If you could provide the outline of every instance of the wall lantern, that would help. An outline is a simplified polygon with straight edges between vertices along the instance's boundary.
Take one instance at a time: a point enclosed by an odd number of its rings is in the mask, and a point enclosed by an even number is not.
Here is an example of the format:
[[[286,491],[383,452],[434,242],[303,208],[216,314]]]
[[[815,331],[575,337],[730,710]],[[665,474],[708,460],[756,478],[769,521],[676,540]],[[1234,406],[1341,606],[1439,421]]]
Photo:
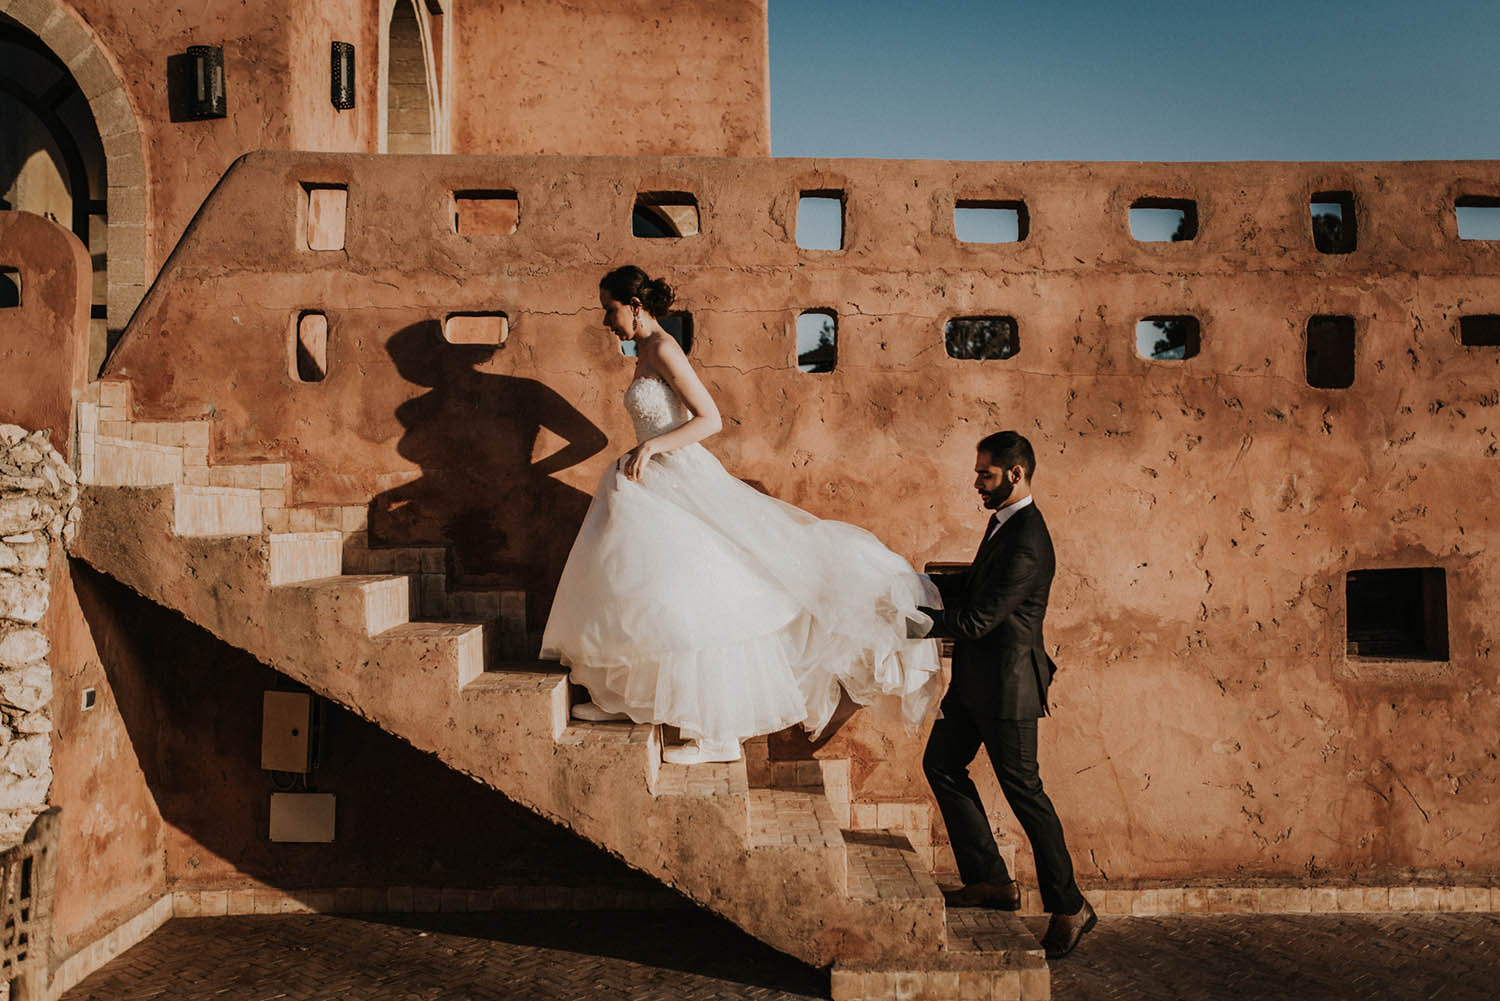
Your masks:
[[[348,110],[355,107],[355,84],[354,47],[352,43],[337,41],[331,43],[331,100],[334,107],[340,110]]]
[[[198,120],[226,117],[226,103],[223,51],[220,46],[192,45],[186,49],[187,92],[186,118]]]

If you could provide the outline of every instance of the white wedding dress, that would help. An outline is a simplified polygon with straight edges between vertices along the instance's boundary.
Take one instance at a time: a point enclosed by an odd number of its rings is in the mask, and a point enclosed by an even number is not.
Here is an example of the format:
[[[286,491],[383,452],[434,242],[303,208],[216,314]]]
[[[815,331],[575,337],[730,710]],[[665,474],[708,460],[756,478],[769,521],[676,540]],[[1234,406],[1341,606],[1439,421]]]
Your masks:
[[[856,700],[917,726],[934,699],[938,668],[937,641],[905,639],[905,614],[940,603],[935,587],[869,532],[846,523],[822,520],[758,491],[730,475],[704,447],[694,444],[652,457],[640,481],[629,481],[616,464],[603,474],[566,563],[544,634],[541,656],[561,660],[601,710],[626,714],[638,723],[674,723],[686,736],[712,741],[737,740],[801,724],[816,735],[827,725],[839,701],[839,684]],[[631,382],[624,399],[640,441],[684,424],[692,414],[662,379],[645,375]]]

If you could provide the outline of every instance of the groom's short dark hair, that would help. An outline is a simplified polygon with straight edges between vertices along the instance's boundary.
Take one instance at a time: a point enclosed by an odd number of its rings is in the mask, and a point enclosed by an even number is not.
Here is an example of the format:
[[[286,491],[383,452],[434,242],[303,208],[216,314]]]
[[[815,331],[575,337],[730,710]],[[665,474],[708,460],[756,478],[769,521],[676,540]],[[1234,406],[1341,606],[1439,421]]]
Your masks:
[[[1036,464],[1034,451],[1029,441],[1018,432],[1007,430],[991,434],[982,439],[977,446],[977,451],[987,453],[990,457],[993,465],[1006,469],[1018,465],[1023,468],[1028,481],[1032,478]]]

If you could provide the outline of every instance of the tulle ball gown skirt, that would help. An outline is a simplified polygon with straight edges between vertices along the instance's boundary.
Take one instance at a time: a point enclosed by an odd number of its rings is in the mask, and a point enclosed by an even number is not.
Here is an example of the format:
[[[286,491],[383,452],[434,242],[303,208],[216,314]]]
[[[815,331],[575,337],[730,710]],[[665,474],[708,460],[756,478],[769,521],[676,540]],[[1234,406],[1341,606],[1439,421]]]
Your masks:
[[[638,723],[674,723],[689,737],[718,741],[745,738],[800,724],[816,734],[825,727],[838,704],[840,684],[857,701],[901,717],[913,728],[924,717],[935,695],[938,661],[936,641],[905,639],[905,613],[939,604],[935,587],[863,528],[818,518],[759,492],[729,474],[707,450],[696,444],[653,457],[640,481],[631,482],[614,466],[604,473],[568,558],[544,634],[542,656],[561,660],[601,709],[626,713]]]

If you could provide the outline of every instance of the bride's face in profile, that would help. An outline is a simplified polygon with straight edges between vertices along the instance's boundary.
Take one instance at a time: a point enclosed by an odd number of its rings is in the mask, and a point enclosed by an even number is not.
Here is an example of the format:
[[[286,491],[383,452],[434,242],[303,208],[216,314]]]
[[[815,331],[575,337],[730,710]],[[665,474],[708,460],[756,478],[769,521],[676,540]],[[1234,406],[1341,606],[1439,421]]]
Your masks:
[[[601,288],[600,293],[600,301],[604,311],[604,325],[621,341],[633,340],[635,334],[635,316],[630,307],[613,299],[608,292]]]

